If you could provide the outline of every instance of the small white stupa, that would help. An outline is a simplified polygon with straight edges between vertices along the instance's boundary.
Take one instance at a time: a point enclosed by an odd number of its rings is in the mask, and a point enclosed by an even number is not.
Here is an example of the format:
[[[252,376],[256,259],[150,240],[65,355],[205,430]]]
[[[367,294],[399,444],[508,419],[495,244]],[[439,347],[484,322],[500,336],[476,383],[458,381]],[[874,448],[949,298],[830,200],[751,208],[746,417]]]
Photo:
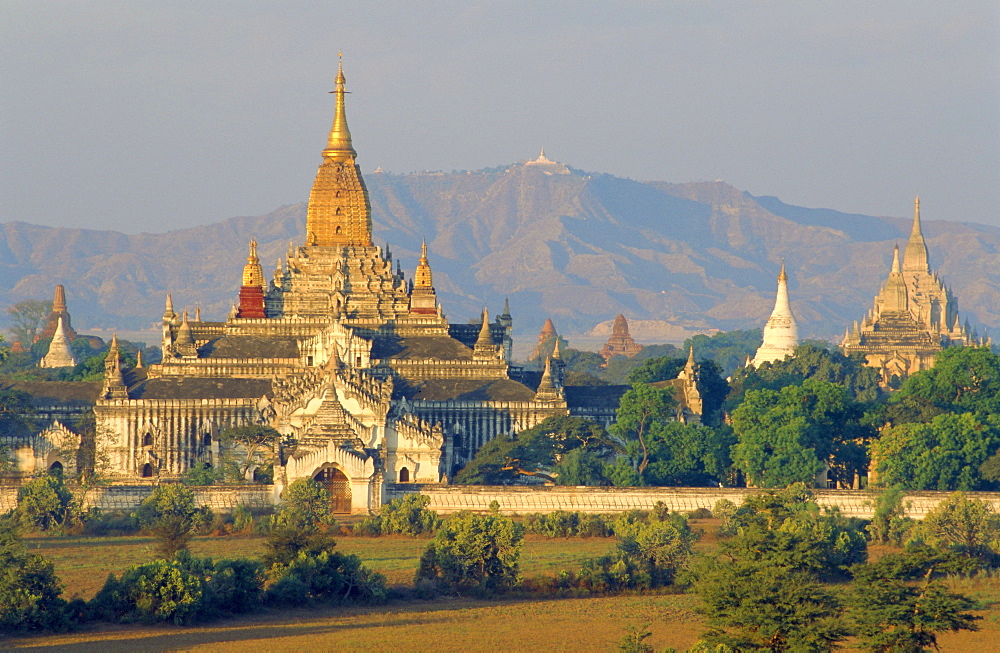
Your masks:
[[[69,343],[63,322],[62,317],[60,316],[47,354],[43,358],[40,363],[40,367],[47,368],[54,368],[75,366],[77,362],[73,356]]]
[[[763,330],[763,343],[757,351],[752,361],[752,365],[756,367],[762,363],[784,360],[785,356],[791,356],[798,343],[798,334],[796,321],[790,306],[787,285],[787,276],[783,261],[778,278],[777,294],[774,309]]]

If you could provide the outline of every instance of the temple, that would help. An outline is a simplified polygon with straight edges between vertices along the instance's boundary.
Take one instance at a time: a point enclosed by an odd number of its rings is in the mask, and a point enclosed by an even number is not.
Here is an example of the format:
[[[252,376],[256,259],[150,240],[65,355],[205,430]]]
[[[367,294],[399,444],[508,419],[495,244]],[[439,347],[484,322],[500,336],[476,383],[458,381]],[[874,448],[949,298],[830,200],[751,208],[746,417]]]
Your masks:
[[[787,356],[792,356],[798,343],[798,328],[790,305],[787,284],[787,276],[783,262],[778,277],[776,300],[772,313],[763,329],[763,342],[756,352],[751,362],[755,367],[765,363],[784,360]]]
[[[107,358],[104,383],[95,406],[99,449],[109,462],[105,473],[120,481],[178,478],[192,468],[220,465],[223,452],[217,436],[226,427],[257,424],[271,426],[296,444],[283,452],[274,469],[275,492],[298,478],[313,477],[329,486],[341,511],[366,512],[379,506],[383,483],[444,483],[490,439],[531,427],[550,416],[575,414],[611,423],[622,390],[565,387],[562,360],[546,357],[541,374],[511,365],[513,320],[508,307],[492,321],[486,308],[473,325],[448,322],[434,290],[430,255],[425,241],[411,282],[388,250],[372,244],[370,203],[345,115],[346,79],[341,66],[336,78],[334,119],[309,198],[303,245],[292,245],[267,281],[252,240],[233,311],[225,321],[206,321],[175,310],[173,297],[168,294],[162,319],[162,363],[125,369],[115,343]]]
[[[599,353],[604,358],[606,362],[615,356],[619,355],[631,358],[640,352],[643,347],[641,344],[636,343],[630,334],[627,320],[622,314],[618,314],[613,323],[611,335]]]
[[[861,353],[869,365],[880,370],[883,384],[894,388],[909,375],[932,366],[935,355],[945,347],[985,344],[983,340],[959,319],[957,299],[930,266],[927,247],[922,232],[919,197],[914,202],[914,215],[911,233],[901,263],[898,245],[894,250],[888,278],[875,298],[873,307],[860,323],[855,321],[845,334],[841,345],[845,353]]]

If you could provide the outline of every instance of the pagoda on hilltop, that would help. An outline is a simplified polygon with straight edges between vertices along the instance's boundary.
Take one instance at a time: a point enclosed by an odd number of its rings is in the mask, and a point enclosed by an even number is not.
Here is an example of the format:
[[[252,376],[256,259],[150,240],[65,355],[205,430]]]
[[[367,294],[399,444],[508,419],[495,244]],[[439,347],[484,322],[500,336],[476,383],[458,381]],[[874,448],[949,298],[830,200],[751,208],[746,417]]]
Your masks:
[[[980,345],[987,342],[959,319],[958,299],[930,267],[927,247],[922,232],[919,196],[915,201],[911,233],[901,262],[898,245],[894,249],[889,275],[875,299],[873,307],[860,323],[856,321],[845,333],[841,346],[846,354],[857,353],[864,355],[867,364],[880,370],[883,384],[894,388],[910,374],[932,367],[937,353],[946,347]]]
[[[44,326],[35,338],[35,341],[53,338],[57,330],[58,323],[61,319],[65,337],[68,341],[72,341],[77,338],[77,334],[72,326],[70,314],[68,312],[64,285],[58,284],[55,288],[51,311],[45,319]],[[31,343],[21,343],[29,347]]]
[[[608,362],[612,358],[619,355],[631,358],[640,352],[643,347],[641,344],[636,343],[630,334],[627,320],[622,314],[618,314],[613,322],[612,333],[599,353]]]

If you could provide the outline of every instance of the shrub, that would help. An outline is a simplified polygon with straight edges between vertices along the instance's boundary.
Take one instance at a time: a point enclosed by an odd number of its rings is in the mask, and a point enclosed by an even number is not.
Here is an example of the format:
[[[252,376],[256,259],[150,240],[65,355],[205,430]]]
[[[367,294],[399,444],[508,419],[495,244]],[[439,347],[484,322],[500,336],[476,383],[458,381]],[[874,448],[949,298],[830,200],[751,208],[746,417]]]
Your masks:
[[[103,511],[96,507],[92,507],[82,515],[82,534],[90,536],[109,537],[131,535],[138,533],[140,529],[140,525],[137,515],[119,511]]]
[[[691,519],[709,519],[713,517],[713,512],[707,508],[701,507],[689,512],[687,516]]]
[[[252,512],[244,506],[235,506],[232,511],[232,533],[248,534],[254,530],[254,518]]]
[[[60,596],[62,589],[54,571],[53,563],[34,553],[30,553],[19,537],[16,524],[9,519],[0,519],[0,631],[8,633],[47,629],[60,630],[67,628],[71,623],[66,610],[66,603]]]
[[[878,497],[871,502],[874,511],[872,519],[866,528],[869,538],[873,542],[884,544],[899,545],[904,542],[915,525],[915,521],[906,517],[903,502],[904,491],[899,487],[885,489]]]
[[[279,512],[272,517],[263,558],[267,564],[287,565],[302,552],[312,556],[331,549],[336,545],[333,539],[325,530],[335,524],[330,509],[330,493],[313,479],[301,479],[288,486],[283,497],[284,502]]]
[[[73,494],[64,485],[62,474],[45,474],[30,481],[19,489],[16,513],[20,522],[25,528],[45,531],[69,524],[74,508]]]
[[[441,588],[458,593],[470,591],[488,593],[509,589],[517,583],[519,571],[519,559],[524,530],[509,518],[501,515],[496,509],[485,515],[468,512],[460,512],[445,522],[422,555],[416,577],[417,581],[424,579],[436,582]]]
[[[94,614],[108,621],[152,623],[168,621],[180,625],[223,615],[249,612],[260,606],[263,593],[263,564],[248,560],[225,560],[215,563],[210,559],[198,559],[183,551],[172,560],[158,560],[130,567],[118,579],[112,574],[90,604]]]
[[[612,533],[609,516],[579,512],[555,511],[547,514],[534,513],[525,516],[523,523],[526,532],[551,537],[609,537]]]
[[[977,558],[992,566],[996,565],[998,555],[994,547],[1000,534],[1000,518],[989,503],[973,499],[969,499],[961,492],[955,492],[926,515],[915,531],[916,536],[932,546]]]
[[[354,533],[375,536],[393,534],[411,535],[412,536],[433,533],[439,528],[442,522],[437,513],[426,508],[430,501],[428,496],[416,494],[408,494],[382,506],[379,515],[367,518],[354,527]]]
[[[302,551],[286,565],[277,565],[272,568],[273,584],[268,588],[266,598],[270,604],[298,606],[316,602],[349,601],[364,603],[380,603],[385,601],[388,595],[383,576],[364,567],[357,556],[328,551],[323,551],[314,555]]]
[[[159,539],[158,552],[166,558],[172,557],[179,551],[186,549],[191,539],[199,529],[211,523],[214,516],[210,508],[197,506],[194,492],[183,485],[170,484],[157,486],[149,497],[141,503],[136,515],[140,524]]]
[[[831,579],[847,574],[850,566],[867,560],[867,540],[863,534],[860,520],[844,518],[836,511],[822,511],[812,499],[812,494],[798,483],[784,490],[767,492],[747,497],[741,506],[724,519],[724,531],[732,534],[730,539],[721,541],[721,550],[733,559],[762,562],[766,560],[769,565],[782,566],[811,574],[824,579]]]
[[[696,536],[690,529],[684,516],[673,514],[662,520],[654,518],[645,521],[623,521],[615,527],[618,540],[618,547],[612,554],[585,561],[578,576],[578,585],[585,589],[598,592],[612,592],[630,589],[646,589],[672,584],[678,570],[690,556]]]

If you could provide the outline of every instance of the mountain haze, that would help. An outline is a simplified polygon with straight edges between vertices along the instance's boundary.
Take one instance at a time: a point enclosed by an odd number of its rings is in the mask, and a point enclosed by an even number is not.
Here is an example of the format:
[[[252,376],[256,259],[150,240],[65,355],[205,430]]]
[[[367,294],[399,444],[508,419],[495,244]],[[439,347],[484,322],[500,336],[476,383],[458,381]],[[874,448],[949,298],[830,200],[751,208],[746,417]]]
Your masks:
[[[803,336],[835,337],[866,312],[889,268],[893,243],[906,244],[911,217],[875,217],[787,205],[773,197],[755,197],[719,181],[678,184],[638,181],[568,169],[564,166],[515,164],[507,168],[451,173],[367,174],[376,242],[385,242],[411,275],[423,237],[427,239],[435,283],[451,321],[473,318],[485,302],[495,314],[509,295],[517,333],[533,334],[550,315],[562,333],[583,332],[619,313],[638,320],[660,321],[690,330],[760,327],[771,311],[778,268],[783,258],[789,273],[792,303]],[[157,324],[168,289],[179,309],[200,302],[205,319],[222,319],[236,298],[248,239],[255,237],[267,277],[289,244],[303,242],[305,205],[285,206],[266,216],[232,218],[215,224],[157,234],[137,234],[42,227],[19,222],[0,223],[0,305],[26,298],[50,298],[54,284],[64,283],[75,325],[89,327],[141,329]],[[961,313],[974,325],[1000,325],[1000,229],[977,224],[936,222],[924,203],[924,228],[932,264],[959,296]],[[901,215],[908,213],[913,198],[899,198]]]

